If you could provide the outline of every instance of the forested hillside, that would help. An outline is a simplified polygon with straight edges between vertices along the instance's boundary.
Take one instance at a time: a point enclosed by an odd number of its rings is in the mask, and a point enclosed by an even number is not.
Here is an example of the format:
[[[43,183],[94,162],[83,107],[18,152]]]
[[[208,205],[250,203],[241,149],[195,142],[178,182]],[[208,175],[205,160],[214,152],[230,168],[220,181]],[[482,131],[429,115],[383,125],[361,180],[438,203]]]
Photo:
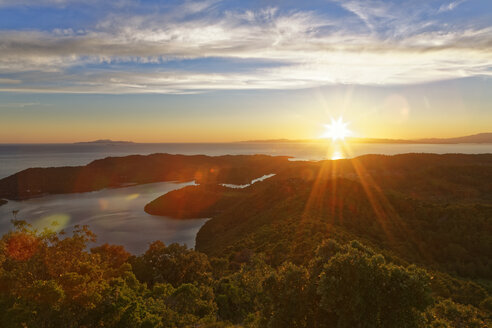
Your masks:
[[[155,241],[143,255],[130,255],[121,246],[105,245],[88,249],[94,236],[88,228],[80,227],[71,235],[33,230],[23,222],[15,222],[12,232],[4,236],[0,243],[0,322],[7,327],[324,327],[490,327],[492,323],[492,155],[435,155],[409,154],[396,156],[365,156],[351,160],[311,162],[282,162],[275,170],[275,176],[242,189],[231,189],[210,181],[166,194],[147,205],[147,211],[178,218],[211,217],[197,234],[195,251],[176,244],[168,245]]]

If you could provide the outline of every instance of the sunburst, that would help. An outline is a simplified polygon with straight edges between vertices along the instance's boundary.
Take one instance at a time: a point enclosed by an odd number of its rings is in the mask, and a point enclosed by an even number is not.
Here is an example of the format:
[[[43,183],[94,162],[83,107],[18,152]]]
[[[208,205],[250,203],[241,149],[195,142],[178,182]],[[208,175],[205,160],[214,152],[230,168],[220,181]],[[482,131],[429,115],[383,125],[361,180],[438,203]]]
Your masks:
[[[325,131],[322,136],[324,138],[331,138],[333,141],[342,140],[351,135],[352,133],[347,127],[349,123],[343,121],[342,117],[340,117],[336,120],[332,118],[330,124],[326,124],[324,125],[325,129]]]

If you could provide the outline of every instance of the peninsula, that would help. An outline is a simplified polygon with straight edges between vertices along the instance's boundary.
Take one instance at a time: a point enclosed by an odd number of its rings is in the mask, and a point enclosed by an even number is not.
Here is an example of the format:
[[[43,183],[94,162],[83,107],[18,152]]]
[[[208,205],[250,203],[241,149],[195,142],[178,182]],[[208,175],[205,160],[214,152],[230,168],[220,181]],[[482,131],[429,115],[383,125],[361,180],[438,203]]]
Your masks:
[[[159,154],[144,155],[134,155],[123,157],[110,157],[94,161],[84,166],[40,168],[30,168],[0,180],[0,198],[20,200],[50,194],[72,193],[93,191],[108,188],[120,187],[130,184],[139,184],[169,181],[195,181],[200,184],[246,184],[259,177],[276,172],[283,167],[288,166],[288,157],[275,157],[264,155],[252,155],[222,156],[214,157],[202,155],[187,156],[183,155]]]

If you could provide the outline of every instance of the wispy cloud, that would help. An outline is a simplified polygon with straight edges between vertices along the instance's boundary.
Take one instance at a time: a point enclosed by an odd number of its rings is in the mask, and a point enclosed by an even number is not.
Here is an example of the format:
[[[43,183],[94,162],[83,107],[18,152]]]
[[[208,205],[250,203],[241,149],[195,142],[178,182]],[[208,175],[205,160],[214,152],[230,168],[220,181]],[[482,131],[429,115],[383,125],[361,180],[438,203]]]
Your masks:
[[[369,0],[365,1],[355,0],[334,0],[342,7],[348,11],[355,15],[359,18],[364,22],[366,26],[373,30],[379,25],[381,21],[395,20],[398,17],[393,13],[391,11],[388,4],[382,1],[378,0]]]
[[[35,102],[19,102],[15,103],[6,103],[4,104],[0,103],[0,108],[23,108],[35,106],[39,106],[42,104]]]
[[[468,0],[455,0],[457,1],[453,1],[446,4],[441,5],[438,11],[438,12],[442,12],[451,11],[463,3],[467,1]]]
[[[0,91],[109,93],[183,93],[230,89],[278,89],[303,88],[329,84],[406,84],[480,75],[492,75],[492,26],[452,26],[420,17],[427,8],[422,8],[410,15],[405,8],[394,8],[378,0],[362,1],[341,1],[339,5],[354,14],[354,18],[363,22],[365,28],[354,29],[352,20],[326,17],[310,11],[284,11],[271,7],[254,10],[225,10],[217,14],[217,1],[183,2],[179,11],[181,16],[162,13],[143,15],[114,14],[101,21],[92,28],[74,30],[32,31],[0,31],[0,73],[9,74],[8,78],[0,79]],[[235,71],[204,73],[194,67],[166,68],[158,66],[169,61],[199,59],[209,58],[230,59],[246,62],[265,60],[282,64],[269,67],[252,67],[249,71],[239,73]],[[15,85],[7,81],[12,77],[25,82]],[[138,68],[125,69],[124,63],[135,63]],[[90,67],[106,63],[107,68],[103,70]],[[155,69],[151,72],[145,68],[147,64],[155,64]]]
[[[0,78],[0,84],[5,84],[9,85],[14,84],[20,84],[22,81],[21,80],[5,78]]]
[[[24,7],[28,6],[41,7],[65,7],[71,5],[77,4],[90,5],[101,5],[101,2],[97,0],[0,0],[0,7]],[[121,7],[137,3],[133,0],[112,0],[107,2],[104,4],[116,7]]]

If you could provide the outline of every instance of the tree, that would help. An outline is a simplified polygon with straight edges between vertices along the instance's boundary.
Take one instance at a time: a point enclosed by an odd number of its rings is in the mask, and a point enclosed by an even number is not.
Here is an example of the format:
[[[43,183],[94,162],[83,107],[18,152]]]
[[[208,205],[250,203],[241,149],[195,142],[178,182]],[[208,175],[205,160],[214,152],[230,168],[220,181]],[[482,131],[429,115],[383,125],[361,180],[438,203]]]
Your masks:
[[[464,305],[448,300],[441,300],[426,312],[427,324],[432,327],[437,327],[470,328],[476,328],[489,327],[492,322],[492,318],[489,318],[478,309],[470,305]]]
[[[413,266],[406,268],[386,262],[382,255],[373,255],[373,251],[359,247],[361,243],[354,243],[346,248],[345,252],[340,252],[331,257],[322,270],[317,291],[320,296],[320,307],[334,318],[335,327],[418,327],[423,320],[422,313],[431,303],[428,285],[429,278],[425,271]]]
[[[307,284],[309,280],[308,271],[303,267],[295,265],[291,263],[284,263],[278,270],[265,280],[264,285],[264,291],[263,308],[261,312],[261,325],[265,327],[277,328],[290,327],[307,327],[307,320],[309,309],[308,287]]]
[[[94,236],[87,227],[75,227],[71,237],[45,230],[40,232],[32,229],[24,222],[14,222],[15,230],[4,236],[1,245],[2,260],[0,264],[0,321],[6,325],[17,326],[26,325],[30,327],[55,327],[59,326],[70,327],[75,326],[98,305],[107,286],[107,282],[104,278],[104,270],[99,257],[87,252],[86,247],[88,242],[94,240]]]
[[[215,286],[216,301],[218,306],[218,314],[220,319],[230,321],[234,323],[243,323],[249,317],[255,317],[256,312],[260,309],[260,298],[263,292],[263,283],[268,276],[272,273],[271,267],[266,264],[263,257],[259,256],[255,256],[247,263],[243,263],[239,271],[224,277],[218,280]]]
[[[168,246],[160,241],[156,241],[150,245],[148,250],[142,256],[132,258],[130,262],[138,279],[145,282],[150,286],[156,283],[169,283],[176,287],[184,283],[204,282],[210,279],[211,266],[205,254],[189,249],[185,246],[174,243]]]

